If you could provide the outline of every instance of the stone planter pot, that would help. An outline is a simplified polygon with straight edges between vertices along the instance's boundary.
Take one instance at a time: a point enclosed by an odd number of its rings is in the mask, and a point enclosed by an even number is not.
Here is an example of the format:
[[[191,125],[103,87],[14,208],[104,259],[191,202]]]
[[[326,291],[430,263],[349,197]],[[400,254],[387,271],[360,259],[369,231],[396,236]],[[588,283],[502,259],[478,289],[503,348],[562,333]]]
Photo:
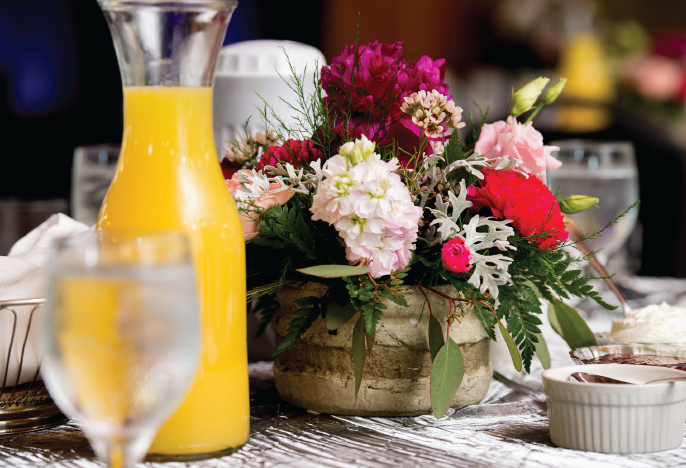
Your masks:
[[[428,343],[428,313],[423,295],[416,287],[402,286],[409,307],[399,306],[389,301],[376,333],[376,344],[366,363],[356,410],[354,392],[354,369],[352,355],[352,335],[359,313],[336,331],[328,331],[325,320],[319,318],[295,346],[277,356],[274,365],[275,383],[280,394],[290,404],[322,413],[368,416],[409,416],[431,413],[430,378],[431,361]],[[470,309],[460,323],[456,322],[451,326],[450,337],[459,345],[463,355],[465,372],[461,385],[452,402],[452,407],[478,403],[487,393],[493,373],[489,360],[489,338],[477,316]],[[294,299],[307,296],[322,296],[328,288],[320,283],[306,283],[296,287],[283,289],[277,293],[279,307],[271,324],[279,343],[285,335],[290,315],[296,308],[290,305]],[[445,331],[449,307],[448,300],[429,292],[433,314],[439,319]],[[454,297],[456,293],[452,286],[438,286],[437,290]],[[424,314],[419,321],[424,306]]]

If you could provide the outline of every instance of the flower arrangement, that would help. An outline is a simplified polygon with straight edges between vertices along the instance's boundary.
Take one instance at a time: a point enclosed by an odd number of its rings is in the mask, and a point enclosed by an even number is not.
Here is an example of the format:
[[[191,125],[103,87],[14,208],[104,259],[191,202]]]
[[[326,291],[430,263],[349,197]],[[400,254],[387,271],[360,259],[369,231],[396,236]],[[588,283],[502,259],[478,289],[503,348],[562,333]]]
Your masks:
[[[407,305],[400,285],[414,285],[425,294],[439,284],[452,284],[458,295],[450,299],[449,327],[472,307],[492,339],[498,326],[507,342],[516,368],[529,370],[533,355],[544,347],[539,329],[540,297],[550,302],[556,328],[572,346],[593,344],[596,340],[575,311],[561,301],[571,296],[589,297],[608,310],[613,308],[599,297],[578,270],[570,269],[578,259],[567,256],[562,248],[573,244],[566,230],[563,213],[579,212],[598,200],[579,196],[560,201],[545,185],[545,171],[560,166],[531,122],[538,110],[556,100],[564,86],[564,80],[542,93],[550,80],[541,77],[513,94],[508,120],[486,124],[486,113],[472,123],[472,135],[464,140],[457,130],[464,127],[461,109],[451,99],[444,77],[443,61],[424,57],[413,63],[405,62],[402,43],[388,44],[376,41],[365,45],[350,45],[315,77],[317,93],[310,97],[303,92],[302,77],[295,74],[289,83],[300,98],[293,106],[298,124],[289,129],[265,105],[265,121],[278,120],[273,127],[281,144],[255,151],[248,140],[235,142],[235,148],[243,154],[244,167],[226,181],[241,214],[247,244],[249,300],[270,295],[282,288],[307,281],[320,281],[329,286],[323,297],[303,297],[292,304],[301,308],[291,315],[286,337],[276,346],[275,355],[291,348],[319,317],[342,325],[360,312],[353,339],[356,396],[360,386],[365,353],[371,353],[376,326],[383,317],[386,301]],[[461,382],[462,357],[457,345],[437,327],[429,326],[429,340],[433,362],[431,389],[432,407],[437,418],[444,414]],[[428,320],[437,322],[428,305]],[[460,377],[442,380],[441,373]]]

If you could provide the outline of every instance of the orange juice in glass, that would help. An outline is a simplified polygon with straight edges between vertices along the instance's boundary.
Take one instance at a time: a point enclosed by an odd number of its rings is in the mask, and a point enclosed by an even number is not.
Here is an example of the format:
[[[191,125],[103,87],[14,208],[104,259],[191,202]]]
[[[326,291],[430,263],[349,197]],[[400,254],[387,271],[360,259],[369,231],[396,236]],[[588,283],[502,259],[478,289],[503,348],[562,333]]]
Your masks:
[[[249,427],[249,400],[247,362],[244,240],[238,214],[222,177],[215,148],[212,127],[212,81],[216,57],[236,2],[225,0],[191,0],[183,2],[100,0],[101,7],[112,32],[124,84],[124,136],[116,173],[101,210],[97,226],[101,230],[115,229],[121,231],[177,230],[187,233],[190,239],[198,286],[203,332],[203,352],[196,380],[183,404],[161,428],[149,452],[165,459],[196,459],[213,456],[232,450],[247,442]]]

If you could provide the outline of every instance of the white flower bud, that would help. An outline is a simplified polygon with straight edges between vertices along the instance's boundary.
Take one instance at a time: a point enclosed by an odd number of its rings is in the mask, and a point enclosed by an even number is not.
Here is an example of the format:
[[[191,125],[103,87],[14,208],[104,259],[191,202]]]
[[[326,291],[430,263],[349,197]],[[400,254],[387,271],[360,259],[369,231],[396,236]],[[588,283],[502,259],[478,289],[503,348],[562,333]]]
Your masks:
[[[549,78],[539,77],[526,85],[513,94],[510,107],[509,114],[516,117],[532,109],[536,101],[547,84],[550,81]]]

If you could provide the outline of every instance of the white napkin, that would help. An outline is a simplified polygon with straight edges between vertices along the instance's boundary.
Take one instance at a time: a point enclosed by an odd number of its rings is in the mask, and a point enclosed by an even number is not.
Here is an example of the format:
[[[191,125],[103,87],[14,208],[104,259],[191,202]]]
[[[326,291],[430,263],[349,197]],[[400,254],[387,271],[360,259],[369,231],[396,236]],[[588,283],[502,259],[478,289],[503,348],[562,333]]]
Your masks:
[[[44,268],[48,260],[49,249],[55,239],[74,236],[85,236],[93,230],[63,214],[56,214],[18,241],[13,247],[7,257],[0,256],[0,301],[36,298],[44,298],[45,273]],[[14,386],[17,378],[24,340],[29,322],[32,306],[13,308],[17,314],[16,330],[11,349],[10,361],[5,384]],[[38,309],[34,315],[25,349],[19,384],[31,381],[35,375],[41,360],[37,340]],[[13,313],[3,309],[0,313],[0,387],[3,382],[12,333],[14,318]]]

